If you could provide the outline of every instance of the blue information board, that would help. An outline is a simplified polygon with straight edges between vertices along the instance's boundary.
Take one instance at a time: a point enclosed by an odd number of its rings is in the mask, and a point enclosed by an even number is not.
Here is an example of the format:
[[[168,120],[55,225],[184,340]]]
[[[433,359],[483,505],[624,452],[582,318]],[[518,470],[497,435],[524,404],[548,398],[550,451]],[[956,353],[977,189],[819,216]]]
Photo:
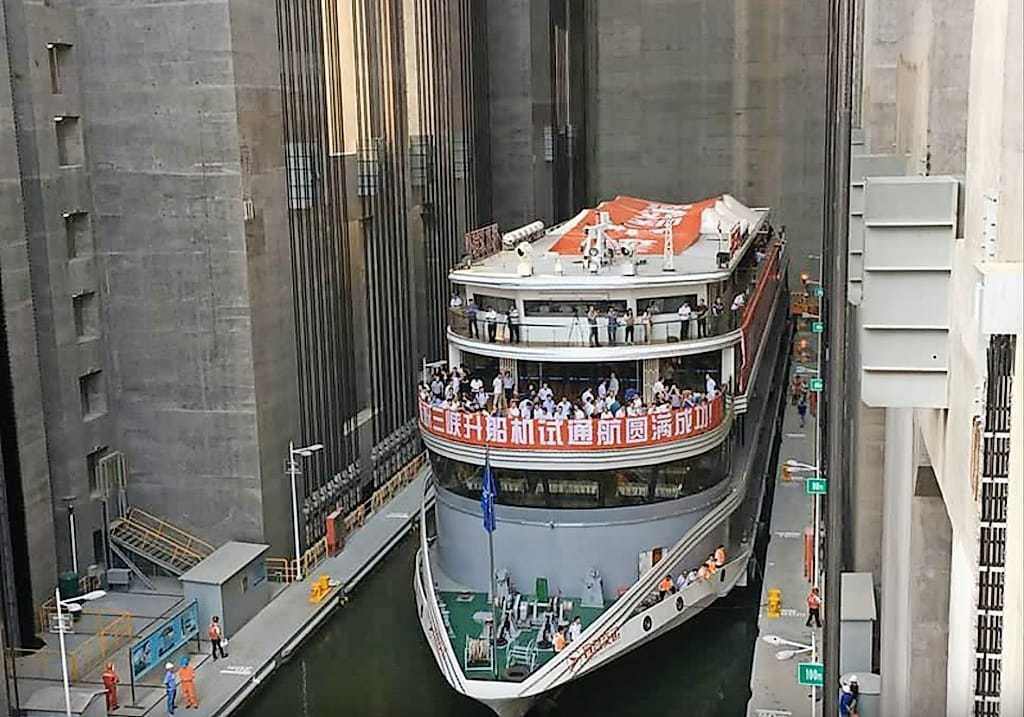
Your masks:
[[[163,665],[168,657],[190,640],[198,637],[199,625],[199,610],[197,601],[193,601],[178,613],[157,627],[157,629],[145,637],[140,639],[129,648],[130,664],[133,680],[143,676],[155,667]]]

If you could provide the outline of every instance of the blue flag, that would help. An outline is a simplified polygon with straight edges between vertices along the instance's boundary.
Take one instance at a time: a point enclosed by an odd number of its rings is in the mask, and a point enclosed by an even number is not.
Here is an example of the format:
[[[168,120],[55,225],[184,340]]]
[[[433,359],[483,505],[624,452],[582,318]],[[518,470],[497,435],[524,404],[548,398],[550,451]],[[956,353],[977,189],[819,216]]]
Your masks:
[[[483,520],[483,526],[485,530],[490,533],[496,529],[494,506],[494,500],[497,493],[497,489],[489,461],[489,454],[485,454],[485,462],[483,472],[481,495],[481,504]]]

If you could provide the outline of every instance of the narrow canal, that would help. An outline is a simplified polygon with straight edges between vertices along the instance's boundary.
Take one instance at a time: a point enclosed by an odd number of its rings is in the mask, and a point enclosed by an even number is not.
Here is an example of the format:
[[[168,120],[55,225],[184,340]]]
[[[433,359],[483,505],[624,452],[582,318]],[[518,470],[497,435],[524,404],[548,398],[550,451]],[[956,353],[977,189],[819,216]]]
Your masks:
[[[418,624],[411,584],[418,535],[409,535],[379,568],[358,587],[351,599],[289,662],[280,668],[241,712],[243,717],[337,715],[491,717],[493,712],[451,690],[436,667]],[[739,717],[745,714],[756,625],[759,586],[736,590],[681,627],[604,668],[571,683],[558,694],[537,705],[528,717],[685,714],[706,717]]]

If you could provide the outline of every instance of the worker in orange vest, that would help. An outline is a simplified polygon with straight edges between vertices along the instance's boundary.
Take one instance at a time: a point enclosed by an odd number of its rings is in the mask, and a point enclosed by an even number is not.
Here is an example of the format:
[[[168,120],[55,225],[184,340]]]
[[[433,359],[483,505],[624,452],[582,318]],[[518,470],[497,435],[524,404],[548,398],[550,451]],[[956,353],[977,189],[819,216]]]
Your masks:
[[[199,705],[195,687],[195,674],[194,670],[189,663],[188,657],[182,657],[180,663],[180,667],[178,674],[184,697],[186,709],[191,708],[198,709]]]
[[[106,693],[106,706],[108,712],[117,710],[119,707],[117,693],[117,689],[119,682],[119,677],[112,662],[108,662],[105,670],[102,675],[102,680]]]
[[[820,610],[822,602],[819,589],[816,585],[812,588],[807,597],[808,615],[805,625],[807,627],[811,627],[812,618],[816,624],[816,627],[821,628]]]

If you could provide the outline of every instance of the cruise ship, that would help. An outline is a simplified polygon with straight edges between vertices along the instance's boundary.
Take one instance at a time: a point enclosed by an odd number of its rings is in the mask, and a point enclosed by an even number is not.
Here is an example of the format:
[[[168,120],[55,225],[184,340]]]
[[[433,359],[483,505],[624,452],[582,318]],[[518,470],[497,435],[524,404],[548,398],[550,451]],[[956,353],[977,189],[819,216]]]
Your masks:
[[[419,393],[419,425],[433,473],[424,494],[414,586],[421,626],[441,672],[452,687],[506,717],[523,716],[537,699],[678,627],[736,586],[746,585],[755,546],[759,513],[777,442],[787,366],[788,300],[784,235],[773,227],[769,209],[747,207],[728,194],[682,205],[619,196],[547,230],[539,222],[502,235],[492,226],[467,235],[468,256],[448,274],[452,285],[447,336],[448,356],[427,367]]]

